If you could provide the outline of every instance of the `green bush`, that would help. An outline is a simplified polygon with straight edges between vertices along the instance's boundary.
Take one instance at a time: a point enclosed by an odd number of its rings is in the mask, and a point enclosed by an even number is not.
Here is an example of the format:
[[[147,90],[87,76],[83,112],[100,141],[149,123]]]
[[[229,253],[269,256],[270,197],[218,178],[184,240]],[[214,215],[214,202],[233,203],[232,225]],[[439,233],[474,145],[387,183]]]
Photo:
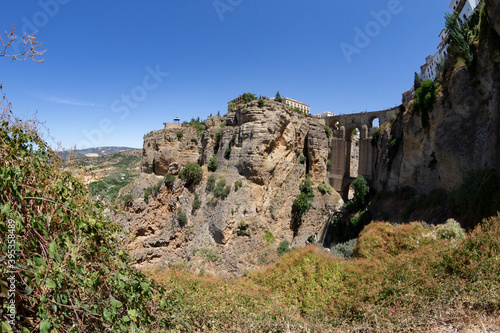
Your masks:
[[[332,136],[332,130],[326,125],[324,125],[324,129],[328,139],[329,138]]]
[[[302,164],[306,163],[307,159],[304,155],[302,155],[299,160],[300,163]]]
[[[248,235],[247,231],[248,227],[244,221],[241,221],[239,226],[239,230],[237,231],[237,235],[240,236],[246,236]]]
[[[5,108],[4,101],[0,101],[0,230],[2,239],[0,249],[1,272],[0,276],[2,312],[0,316],[0,332],[100,332],[167,331],[173,328],[171,315],[178,310],[175,301],[165,293],[165,289],[134,268],[134,261],[123,248],[120,236],[124,228],[104,213],[104,203],[92,197],[87,187],[70,173],[57,155],[36,131],[37,121],[21,121]],[[7,294],[10,278],[15,280],[14,292],[16,317],[12,326],[8,323]]]
[[[125,195],[120,197],[120,201],[121,201],[123,205],[128,206],[130,206],[133,202],[133,198],[131,194],[127,194]]]
[[[352,257],[354,252],[354,248],[356,247],[357,239],[353,239],[343,243],[339,243],[331,247],[331,251],[332,255],[348,259]]]
[[[183,137],[183,132],[181,131],[177,131],[176,134],[179,139]]]
[[[213,155],[210,159],[207,167],[209,171],[214,172],[216,171],[218,166],[217,157],[216,155]]]
[[[198,193],[195,193],[195,198],[192,204],[192,214],[194,214],[201,206],[201,200],[200,202]]]
[[[198,140],[195,138],[191,138],[190,141],[195,144],[197,145],[198,144]]]
[[[261,109],[265,104],[265,101],[263,99],[259,99],[258,101],[258,105]]]
[[[220,198],[224,199],[225,198],[229,195],[230,191],[230,187],[228,186],[226,186],[226,180],[221,178],[213,190],[213,193],[216,198]]]
[[[298,149],[295,151],[296,157],[299,157],[301,155],[301,151],[302,150]]]
[[[292,225],[295,235],[302,224],[302,218],[307,212],[310,208],[310,202],[314,197],[312,186],[312,182],[308,174],[300,186],[301,193],[297,197],[292,206],[292,211],[293,221]]]
[[[266,230],[264,236],[264,238],[266,242],[266,246],[268,246],[272,245],[275,241],[275,237],[270,231]]]
[[[206,189],[208,192],[212,192],[215,187],[216,178],[215,174],[210,174],[207,180]]]
[[[291,252],[291,250],[289,246],[289,242],[285,240],[283,241],[282,241],[277,249],[277,252],[280,256],[288,252]]]
[[[217,146],[219,144],[222,137],[222,129],[218,131],[215,134],[214,139],[216,143]]]
[[[164,178],[165,185],[170,188],[173,188],[174,182],[175,184],[176,176],[171,174],[166,174]]]
[[[192,118],[191,120],[187,125],[195,129],[197,133],[199,139],[206,128],[205,124],[201,121],[199,117],[196,119]],[[191,140],[193,140],[192,138]]]
[[[331,168],[332,166],[332,163],[330,159],[328,160],[327,160],[326,164],[328,172]]]
[[[319,183],[318,189],[322,194],[326,194],[327,193],[331,195],[332,193],[332,188],[329,186],[323,183],[321,183],[320,185]]]
[[[235,191],[239,191],[237,190],[242,187],[242,181],[237,181],[234,183],[234,187]]]
[[[201,248],[199,251],[205,258],[206,260],[210,262],[214,262],[218,260],[219,259],[218,255],[209,249],[205,248]]]
[[[186,225],[188,221],[188,220],[187,216],[185,212],[183,212],[181,208],[178,208],[177,213],[177,218],[180,226],[182,227]]]
[[[429,114],[432,110],[434,104],[436,100],[436,89],[432,81],[428,80],[422,82],[421,86],[415,91],[415,95],[413,107],[413,112],[421,117],[422,127],[427,128],[429,123]]]
[[[354,191],[354,195],[353,199],[344,204],[344,208],[349,212],[353,213],[358,211],[364,208],[367,203],[367,199],[370,189],[365,179],[362,175],[358,175],[358,177],[352,182],[351,186]]]
[[[249,93],[245,93],[242,95],[243,103],[247,103],[249,102],[257,99],[257,96],[255,94]]]
[[[227,159],[229,159],[231,154],[231,147],[232,146],[228,145],[225,150],[224,157]]]
[[[181,171],[179,174],[179,177],[184,180],[185,180],[187,185],[194,184],[196,184],[201,181],[201,180],[203,176],[203,171],[201,167],[196,163],[188,163]]]

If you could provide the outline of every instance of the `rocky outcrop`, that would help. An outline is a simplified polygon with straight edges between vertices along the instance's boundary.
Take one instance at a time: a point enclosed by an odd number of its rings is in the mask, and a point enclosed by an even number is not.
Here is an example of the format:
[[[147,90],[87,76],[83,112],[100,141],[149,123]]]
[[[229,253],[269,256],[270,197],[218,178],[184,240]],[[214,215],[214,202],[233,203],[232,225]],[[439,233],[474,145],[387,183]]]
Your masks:
[[[296,112],[282,104],[268,101],[260,108],[256,100],[240,107],[224,117],[213,117],[206,121],[207,128],[202,135],[197,146],[193,141],[196,133],[190,128],[182,128],[183,135],[180,139],[175,129],[163,130],[149,134],[144,141],[143,167],[144,175],[151,170],[153,165],[156,174],[165,174],[173,162],[183,166],[189,162],[201,162],[204,173],[203,178],[199,184],[185,188],[182,180],[177,179],[173,186],[164,185],[158,195],[150,197],[148,204],[137,200],[125,215],[117,218],[129,233],[128,247],[135,257],[139,267],[166,266],[182,262],[196,271],[202,270],[218,275],[239,275],[275,260],[277,248],[282,240],[288,240],[292,246],[304,246],[308,241],[319,240],[328,217],[343,202],[337,193],[323,195],[316,189],[312,207],[304,217],[302,225],[295,235],[291,227],[293,202],[300,191],[299,184],[308,172],[316,185],[327,180],[328,141],[324,128],[313,119]],[[216,184],[223,181],[229,189],[227,197],[217,196],[207,183],[209,175],[214,176]],[[207,164],[214,154],[219,165],[214,173],[208,171]],[[193,204],[197,200],[201,206],[194,211]],[[187,222],[181,217],[186,214]]]
[[[474,64],[469,69],[462,63],[454,61],[444,75],[433,110],[429,113],[430,119],[427,129],[422,126],[421,117],[413,112],[412,101],[405,113],[399,115],[397,120],[391,125],[385,124],[382,128],[381,138],[378,142],[375,155],[375,187],[379,190],[393,191],[407,186],[413,188],[419,193],[427,193],[435,189],[442,189],[449,192],[461,184],[468,172],[478,169],[493,168],[500,171],[500,59],[499,36],[492,26],[498,31],[498,1],[491,0],[487,2],[489,16],[495,19],[490,22],[481,24],[481,41],[476,48]],[[485,20],[488,16],[482,16],[480,20]]]
[[[157,175],[164,175],[168,173],[177,174],[180,169],[180,166],[184,166],[188,163],[197,163],[200,156],[197,133],[192,127],[180,126],[176,128],[163,129],[155,132],[149,133],[144,140],[142,162],[142,173],[153,173]]]

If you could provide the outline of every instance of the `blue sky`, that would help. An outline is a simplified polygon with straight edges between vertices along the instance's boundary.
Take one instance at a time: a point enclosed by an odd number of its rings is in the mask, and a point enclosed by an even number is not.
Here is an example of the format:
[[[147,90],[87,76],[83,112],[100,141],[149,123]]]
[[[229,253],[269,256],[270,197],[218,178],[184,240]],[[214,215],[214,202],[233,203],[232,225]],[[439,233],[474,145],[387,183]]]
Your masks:
[[[142,147],[143,135],[176,117],[187,120],[198,116],[203,119],[220,111],[225,115],[228,101],[246,91],[273,97],[278,89],[282,95],[300,100],[310,105],[312,114],[329,111],[339,114],[385,109],[401,104],[401,94],[412,86],[414,73],[425,61],[425,56],[435,53],[439,34],[444,26],[444,15],[448,10],[449,0],[360,0],[340,1],[322,0],[308,1],[286,0],[134,0],[111,1],[107,0],[25,0],[21,1],[3,1],[0,7],[0,31],[10,30],[15,23],[17,33],[39,31],[37,35],[46,50],[44,63],[13,62],[6,58],[0,59],[0,82],[17,115],[26,118],[35,114],[50,130],[50,134],[66,148],[96,146],[119,146]]]

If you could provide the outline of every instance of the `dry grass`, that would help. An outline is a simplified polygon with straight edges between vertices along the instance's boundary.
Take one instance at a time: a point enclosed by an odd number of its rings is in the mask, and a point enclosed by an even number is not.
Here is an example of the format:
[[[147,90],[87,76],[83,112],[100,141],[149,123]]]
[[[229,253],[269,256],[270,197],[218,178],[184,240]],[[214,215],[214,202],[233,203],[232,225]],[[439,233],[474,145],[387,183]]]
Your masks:
[[[357,258],[347,261],[332,256],[312,246],[296,250],[284,255],[280,261],[245,278],[228,280],[209,277],[196,277],[183,270],[175,270],[148,272],[154,279],[165,285],[178,299],[182,309],[178,316],[178,331],[211,332],[495,332],[500,331],[500,322],[497,318],[500,310],[500,218],[495,218],[474,230],[466,239],[451,237],[441,229],[418,223],[395,227],[385,223],[371,223],[361,234],[356,251]]]

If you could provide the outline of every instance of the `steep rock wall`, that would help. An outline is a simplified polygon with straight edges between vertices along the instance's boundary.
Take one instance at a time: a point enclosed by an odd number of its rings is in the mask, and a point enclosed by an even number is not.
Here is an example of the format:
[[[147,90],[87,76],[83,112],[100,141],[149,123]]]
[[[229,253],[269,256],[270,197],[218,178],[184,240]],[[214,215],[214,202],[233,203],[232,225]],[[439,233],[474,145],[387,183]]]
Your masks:
[[[169,172],[169,167],[173,162],[185,166],[186,162],[201,161],[204,172],[203,180],[198,185],[186,188],[178,178],[173,187],[163,186],[159,195],[151,197],[148,203],[136,201],[125,216],[119,217],[120,221],[130,233],[128,245],[140,267],[160,266],[165,267],[177,263],[185,263],[194,270],[202,270],[219,275],[241,275],[246,270],[256,268],[269,262],[276,256],[276,248],[282,240],[288,240],[292,246],[304,246],[308,240],[320,238],[329,214],[343,202],[337,193],[323,195],[315,188],[315,198],[296,235],[291,228],[293,202],[300,191],[299,186],[307,171],[316,185],[327,180],[328,141],[323,126],[310,117],[306,117],[279,103],[267,102],[261,107],[254,101],[240,107],[225,117],[212,117],[206,123],[207,127],[196,146],[192,139],[196,133],[189,128],[183,128],[183,136],[179,140],[175,130],[162,130],[148,134],[144,143],[143,172],[150,172],[152,164],[156,173]],[[230,188],[227,198],[216,198],[213,192],[207,188],[208,172],[207,163],[214,154],[217,158],[218,168],[214,173],[217,183],[223,179]],[[179,209],[187,215],[188,223],[181,226],[178,215]],[[202,206],[194,212],[192,208],[196,195]],[[266,231],[275,237],[274,243],[265,238]],[[218,257],[215,261],[207,259],[208,251]],[[235,184],[238,180],[243,185],[236,190]],[[307,162],[301,163],[301,156],[306,156]]]
[[[482,39],[477,48],[475,63],[469,69],[462,63],[453,61],[439,89],[436,102],[430,115],[429,128],[423,128],[420,117],[412,112],[412,101],[405,113],[400,115],[393,124],[383,124],[381,139],[377,142],[374,165],[375,169],[374,186],[379,190],[393,191],[408,186],[420,193],[427,193],[435,189],[444,189],[448,193],[461,184],[469,171],[485,168],[492,168],[500,170],[500,91],[500,56],[498,30],[498,0],[489,0],[488,15],[483,15],[481,26],[485,31],[481,31]],[[391,149],[398,152],[391,155]]]

